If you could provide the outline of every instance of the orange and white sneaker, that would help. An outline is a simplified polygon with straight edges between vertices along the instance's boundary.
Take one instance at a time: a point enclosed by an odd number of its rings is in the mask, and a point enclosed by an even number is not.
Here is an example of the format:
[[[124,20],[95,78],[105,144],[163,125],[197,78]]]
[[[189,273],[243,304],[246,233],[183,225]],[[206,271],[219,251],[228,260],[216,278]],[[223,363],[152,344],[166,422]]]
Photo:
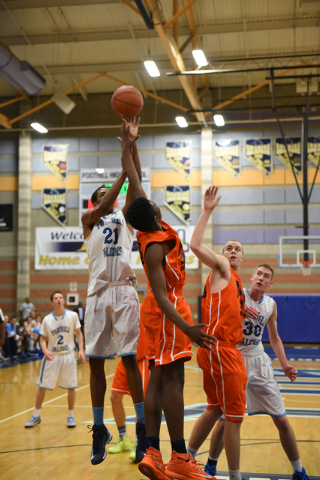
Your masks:
[[[170,461],[167,466],[166,475],[172,479],[178,480],[187,480],[191,479],[198,480],[204,479],[209,480],[217,480],[216,477],[210,475],[200,468],[200,463],[193,459],[193,457],[189,454],[182,454],[172,451],[172,457]]]
[[[149,447],[146,452],[145,456],[139,464],[138,467],[141,473],[143,474],[151,480],[171,480],[171,478],[166,475],[166,468],[163,462],[161,452],[153,447]]]

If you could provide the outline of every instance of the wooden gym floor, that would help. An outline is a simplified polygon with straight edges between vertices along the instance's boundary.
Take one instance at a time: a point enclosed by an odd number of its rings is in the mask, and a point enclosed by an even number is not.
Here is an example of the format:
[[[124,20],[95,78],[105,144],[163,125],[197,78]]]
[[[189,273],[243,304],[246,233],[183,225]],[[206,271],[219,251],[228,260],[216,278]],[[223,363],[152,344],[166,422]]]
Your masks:
[[[78,365],[78,384],[75,417],[77,424],[76,429],[68,429],[66,425],[67,415],[67,395],[65,391],[56,387],[54,391],[47,391],[41,413],[41,424],[31,429],[25,429],[24,425],[33,413],[36,391],[36,383],[40,367],[40,360],[0,370],[0,476],[2,480],[35,480],[39,479],[62,480],[76,479],[93,480],[103,479],[114,480],[139,480],[143,478],[138,469],[128,458],[130,452],[113,455],[109,454],[102,464],[93,467],[90,462],[91,438],[87,425],[92,425],[92,416],[89,383],[89,364]],[[297,438],[302,462],[310,478],[320,478],[320,361],[302,361],[292,362],[299,370],[298,380],[293,384],[283,375],[278,361],[272,361],[290,420]],[[292,470],[280,444],[277,430],[268,416],[246,416],[241,429],[241,471],[245,479],[266,479],[274,480],[291,478]],[[202,375],[194,359],[186,364],[185,409],[185,439],[189,439],[195,420],[205,407],[206,397],[202,388]],[[106,373],[108,388],[105,404],[105,414],[106,424],[113,434],[113,443],[119,436],[113,420],[109,397],[113,375],[118,361],[117,359],[106,361]],[[134,440],[134,411],[130,396],[124,396],[124,403],[128,419],[127,430],[130,438]],[[167,429],[164,423],[161,429],[161,449],[165,463],[169,461],[171,450]],[[218,479],[227,479],[227,465],[224,451],[218,463]],[[208,439],[200,449],[197,459],[206,463],[209,444]]]

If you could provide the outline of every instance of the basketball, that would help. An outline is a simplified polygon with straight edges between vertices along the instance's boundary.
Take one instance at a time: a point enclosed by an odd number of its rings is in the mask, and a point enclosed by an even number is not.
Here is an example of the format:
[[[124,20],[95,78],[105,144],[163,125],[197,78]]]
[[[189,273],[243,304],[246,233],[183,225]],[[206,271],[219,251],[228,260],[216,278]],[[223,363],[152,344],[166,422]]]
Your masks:
[[[135,117],[139,114],[143,107],[143,98],[140,92],[135,87],[126,85],[117,89],[114,93],[111,100],[111,104],[112,108],[117,115],[121,115],[127,118]]]

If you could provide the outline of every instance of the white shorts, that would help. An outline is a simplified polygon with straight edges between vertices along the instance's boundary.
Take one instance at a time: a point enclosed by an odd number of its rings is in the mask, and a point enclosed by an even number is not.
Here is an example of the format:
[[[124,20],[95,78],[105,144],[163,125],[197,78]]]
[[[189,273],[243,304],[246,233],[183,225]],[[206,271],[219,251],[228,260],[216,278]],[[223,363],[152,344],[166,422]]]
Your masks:
[[[53,390],[59,377],[59,387],[67,389],[72,389],[77,388],[77,364],[74,350],[64,354],[55,354],[52,362],[43,358],[38,381],[37,385],[41,388]]]
[[[243,355],[243,358],[248,376],[248,381],[246,391],[248,415],[263,414],[268,414],[274,417],[280,417],[286,415],[285,407],[281,395],[277,381],[275,380],[271,361],[268,355],[264,352],[255,356],[247,356]]]
[[[104,287],[88,297],[87,298],[85,318],[85,337],[86,341],[85,352],[85,357],[98,358],[107,358],[110,354],[110,343],[113,333],[114,349],[119,356],[123,356],[136,354],[140,331],[140,313],[139,302],[136,290],[133,286],[124,284],[116,285],[112,284]]]

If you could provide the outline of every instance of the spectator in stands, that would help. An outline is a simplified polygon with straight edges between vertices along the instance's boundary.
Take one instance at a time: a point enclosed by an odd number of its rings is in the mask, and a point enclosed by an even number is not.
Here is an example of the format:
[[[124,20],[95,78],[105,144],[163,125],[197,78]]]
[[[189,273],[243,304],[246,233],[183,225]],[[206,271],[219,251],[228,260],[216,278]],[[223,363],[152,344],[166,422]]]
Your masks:
[[[2,316],[4,317],[4,321],[6,325],[9,321],[9,316],[7,315]]]
[[[9,321],[6,325],[6,331],[7,333],[4,346],[4,349],[7,356],[9,358],[14,361],[17,357],[17,341],[21,340],[24,338],[18,334],[17,331],[17,320],[15,316],[12,316]]]
[[[0,363],[6,362],[7,360],[2,354],[2,348],[5,342],[6,336],[6,325],[2,309],[0,309]]]
[[[32,310],[29,315],[31,316],[32,320],[35,320],[36,318],[36,314],[35,310]]]
[[[84,308],[82,302],[79,302],[78,306],[73,309],[73,311],[77,313],[80,321],[81,329],[81,330],[84,335],[84,326],[85,310],[85,306]]]
[[[35,333],[33,333],[32,321],[33,321],[31,316],[29,315],[24,323],[24,333],[23,331],[24,339],[25,351],[31,353],[35,352],[34,351],[35,344],[39,338],[39,337],[40,336]]]
[[[35,306],[30,301],[29,297],[26,297],[26,298],[25,302],[22,303],[20,307],[19,312],[22,316],[22,319],[25,320],[29,316],[31,311],[34,310],[35,312]]]

